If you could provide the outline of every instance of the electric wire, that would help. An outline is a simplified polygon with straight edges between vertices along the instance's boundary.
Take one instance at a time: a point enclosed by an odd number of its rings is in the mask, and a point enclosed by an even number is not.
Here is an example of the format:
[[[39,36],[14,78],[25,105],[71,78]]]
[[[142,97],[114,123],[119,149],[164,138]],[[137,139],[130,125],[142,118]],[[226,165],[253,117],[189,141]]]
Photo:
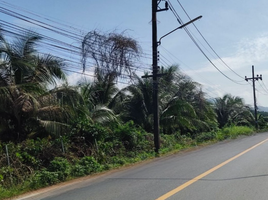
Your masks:
[[[160,62],[161,63],[163,64],[162,67],[167,68],[169,67],[167,66],[172,66],[171,62],[164,56],[160,54],[159,58],[160,57],[161,57]],[[215,95],[213,96],[218,96],[218,94],[217,94],[212,91],[208,89],[203,87],[203,85],[198,83],[200,86],[200,88],[198,89],[202,90],[202,89],[206,90],[205,95],[209,97],[209,99],[214,99],[215,97],[213,97],[207,93],[212,93]],[[170,83],[165,82],[164,85],[161,81],[159,84],[159,85],[162,89],[162,87],[166,90],[168,91],[170,89],[167,87]],[[181,70],[180,69],[180,74],[182,75],[190,78],[191,81],[192,79],[192,78],[186,74],[186,73]],[[174,77],[178,80],[182,79],[175,72]]]
[[[74,32],[70,32],[69,30],[60,28],[56,26],[50,25],[46,23],[34,19],[10,10],[0,7],[0,12],[11,16],[16,18],[41,27],[45,29],[61,35],[69,38],[74,39],[78,42],[81,42],[83,38],[83,36],[82,34],[78,34]],[[146,56],[148,56],[151,54],[142,53]],[[81,30],[78,32],[86,32]],[[47,28],[50,27],[52,28]],[[91,40],[93,40],[92,38]]]
[[[50,37],[40,34],[39,35],[46,41],[42,41],[41,39],[40,43],[44,44],[48,49],[57,53],[58,54],[63,52],[56,52],[58,51],[56,49],[65,51],[66,52],[71,53],[71,55],[75,55],[80,56],[81,48],[68,44]],[[12,24],[8,23],[6,23],[2,20],[0,20],[0,24],[12,29],[13,31],[2,28],[2,32],[5,32],[15,36],[24,37],[24,35],[22,34],[27,31],[25,28],[25,31],[22,27],[18,26],[12,26]],[[70,61],[72,60],[68,59],[64,58],[65,61]],[[142,70],[138,68],[135,70],[141,71],[143,71]],[[62,46],[64,45],[67,45],[67,47]],[[79,58],[73,58],[76,60]],[[54,48],[49,48],[49,46],[52,47]],[[133,69],[136,69],[132,67],[130,67]],[[58,45],[56,44],[54,43],[58,43]],[[141,68],[144,69],[145,67]],[[44,42],[47,41],[49,42]],[[76,49],[78,50],[73,50]],[[148,69],[150,68],[145,68]],[[21,33],[22,31],[23,33]],[[91,64],[93,64],[92,62]]]
[[[70,48],[75,48],[79,51],[75,51],[71,52],[72,54],[75,53],[78,55],[82,54],[81,53],[81,48],[68,44],[58,40],[55,41],[55,39],[46,37],[44,35],[42,36],[48,40],[58,43],[62,45],[57,45],[49,43],[44,43],[47,45],[48,45],[52,46],[56,48],[60,48],[65,51],[70,51],[69,47]],[[31,23],[33,20],[35,25],[40,26],[40,25],[42,22],[40,21],[36,21],[33,19],[15,12],[13,12],[10,10],[5,10],[5,8],[1,7],[0,12],[10,15],[21,20]],[[57,27],[53,26],[51,26],[54,29],[47,28],[51,31],[60,34],[67,37],[76,39],[80,41],[82,40],[82,37],[78,38],[79,35],[63,29],[59,29],[57,30]],[[45,23],[44,25],[41,25],[42,28],[46,28],[50,26],[49,24]],[[14,34],[14,32],[6,30],[6,32],[11,33],[9,34]],[[68,46],[68,48],[65,48],[61,46],[64,45]],[[63,35],[60,31],[64,31],[65,32]],[[9,29],[10,27],[11,26],[10,24],[5,24],[8,26],[9,25]],[[73,34],[76,36],[74,37],[71,35],[70,34]],[[26,17],[26,20],[22,18],[22,17]],[[148,56],[149,54],[148,55],[144,54],[142,55]],[[69,33],[69,34],[68,36],[66,33]],[[14,27],[11,27],[12,28],[14,29]],[[56,28],[57,31],[55,31]],[[50,50],[52,50],[51,47]],[[2,23],[3,25],[3,20]],[[21,28],[23,27],[18,27]],[[27,30],[22,30],[25,31]],[[18,28],[17,26],[16,28]],[[16,35],[18,35],[17,33]],[[149,69],[148,67],[147,69]],[[17,15],[19,16],[16,16]]]
[[[266,90],[268,94],[268,89],[263,81],[261,79],[261,84],[262,82],[264,89],[265,87],[265,92]]]
[[[205,42],[209,47],[222,62],[223,64],[235,74],[241,78],[244,79],[244,77],[243,77],[236,72],[228,65],[227,64],[219,55],[209,43],[202,33],[201,32],[197,27],[194,22],[193,25],[198,32]],[[188,19],[191,20],[191,19],[187,12],[183,6],[180,2],[179,0],[177,0],[177,1],[186,15],[187,15]]]
[[[258,83],[261,87],[265,93],[266,94],[261,93],[261,94],[266,95],[268,95],[268,90],[265,85],[264,85],[262,81],[257,81]],[[261,85],[261,83],[262,83],[262,84]]]
[[[211,60],[206,54],[200,46],[196,41],[192,35],[189,31],[187,27],[182,28],[186,31],[187,35],[188,35],[195,45],[204,56],[210,63],[213,67],[225,77],[231,81],[237,84],[242,85],[246,85],[238,82],[240,81],[237,81],[231,78],[222,72]],[[182,20],[172,5],[169,0],[167,0],[169,4],[170,9],[175,17],[176,17],[177,21],[181,24],[183,24]]]
[[[45,42],[47,43],[45,44],[47,49],[57,51],[58,54],[63,54],[60,56],[65,56],[68,54],[65,54],[69,52],[71,51],[69,51],[71,47],[69,45],[69,48],[65,47],[63,49],[58,47],[60,47],[60,41],[57,41],[57,42],[59,44],[53,44],[53,42],[56,42],[51,40],[52,39],[48,38],[46,39],[52,43],[50,46],[49,42]],[[51,28],[47,30],[57,33],[57,31],[63,31],[67,34],[64,35],[64,37],[68,37],[72,39],[80,35],[69,31],[65,29],[57,29],[58,26],[51,26],[48,24],[44,24],[40,27],[45,28],[44,26],[49,25],[47,26]],[[82,64],[77,61],[74,61],[77,59],[73,58],[70,58],[68,59],[65,57],[64,60],[73,63],[77,65]],[[73,53],[74,53],[78,56],[80,55],[79,50],[81,49],[77,48],[77,51],[73,51]],[[151,55],[149,54],[144,54],[146,59],[151,59]],[[168,59],[164,58],[166,59],[163,64],[166,65],[168,64]],[[78,31],[80,33],[81,37],[80,40],[82,37],[82,31],[78,29],[75,30]],[[34,21],[38,27],[38,23],[44,23],[40,21],[39,22]],[[146,67],[146,70],[148,70],[152,68]],[[29,22],[30,21],[34,19],[28,18]],[[65,50],[65,53],[60,53],[61,51],[64,52]],[[140,63],[144,66],[145,66],[144,63]],[[74,67],[79,70],[79,67]],[[95,64],[93,63],[89,63],[93,65]],[[68,47],[68,45],[70,44],[66,43]],[[47,17],[46,20],[49,20]],[[53,21],[56,23],[58,22]],[[68,70],[70,71],[72,71],[73,70]],[[13,33],[15,33],[14,30]],[[68,69],[66,69],[67,72]],[[4,11],[3,9],[1,10]],[[12,13],[15,14],[17,13]],[[56,31],[53,30],[55,29]],[[2,8],[4,7],[0,7]],[[68,27],[67,25],[66,27]],[[59,32],[58,34],[60,34]],[[59,50],[56,50],[57,49]],[[64,54],[66,55],[63,55]],[[139,69],[140,71],[140,68]]]
[[[69,29],[72,29],[84,35],[85,33],[86,35],[86,32],[82,32],[81,29],[75,28],[75,27],[70,25],[70,22],[68,22],[68,24],[61,23],[57,21],[53,20],[49,17],[44,17],[36,13],[23,8],[16,5],[13,5],[7,2],[1,0],[2,4],[4,4],[9,7],[14,9],[17,10],[24,12],[37,17],[53,23],[57,25],[59,25],[65,27]]]
[[[183,65],[184,66],[191,70],[192,72],[196,74],[195,70],[194,70],[189,66],[179,59],[173,54],[169,51],[162,45],[160,46],[169,56],[170,54],[171,59],[174,60],[174,64],[175,62],[176,64],[178,59],[179,63],[182,63]],[[218,94],[217,94],[212,90],[208,90],[210,89],[214,89],[210,86],[212,85],[216,85],[214,84],[210,81],[204,77],[199,73],[198,76],[202,79],[207,83],[209,84],[209,86],[205,86],[202,88],[209,92],[214,94],[214,96],[218,96]],[[223,92],[224,93],[229,93],[224,90],[225,89],[219,88],[217,88],[217,90],[219,90]],[[187,74],[183,68],[179,66],[179,69],[186,74]]]

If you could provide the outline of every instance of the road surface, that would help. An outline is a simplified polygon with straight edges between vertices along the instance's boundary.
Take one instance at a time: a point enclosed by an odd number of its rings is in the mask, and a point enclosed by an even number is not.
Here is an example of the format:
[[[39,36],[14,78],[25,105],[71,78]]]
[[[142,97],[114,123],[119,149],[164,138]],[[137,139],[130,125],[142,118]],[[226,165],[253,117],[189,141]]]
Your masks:
[[[244,137],[234,140],[221,142],[216,144],[166,157],[162,158],[157,158],[152,161],[105,174],[59,187],[50,188],[40,191],[18,198],[22,200],[104,200],[161,200],[165,199],[172,200],[250,200],[254,199],[263,200],[268,200],[268,133],[261,133],[253,136]]]

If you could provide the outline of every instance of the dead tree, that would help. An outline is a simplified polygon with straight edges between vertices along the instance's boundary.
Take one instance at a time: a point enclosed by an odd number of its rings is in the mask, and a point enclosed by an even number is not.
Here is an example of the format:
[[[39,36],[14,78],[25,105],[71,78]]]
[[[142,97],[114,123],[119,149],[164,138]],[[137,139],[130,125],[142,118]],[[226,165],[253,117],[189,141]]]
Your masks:
[[[95,68],[95,72],[99,75],[104,76],[108,74],[113,74],[116,78],[120,77],[129,76],[131,77],[132,73],[139,67],[137,64],[140,57],[141,50],[138,44],[133,38],[127,37],[122,34],[112,33],[106,34],[102,34],[96,31],[92,31],[87,34],[84,38],[82,42],[82,63],[84,72],[89,62]]]

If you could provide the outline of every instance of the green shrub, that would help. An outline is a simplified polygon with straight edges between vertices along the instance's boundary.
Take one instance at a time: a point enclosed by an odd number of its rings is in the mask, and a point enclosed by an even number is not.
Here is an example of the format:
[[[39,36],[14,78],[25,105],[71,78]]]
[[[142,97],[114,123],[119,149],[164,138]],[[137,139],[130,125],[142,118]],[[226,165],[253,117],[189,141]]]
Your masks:
[[[160,141],[162,146],[165,147],[169,148],[174,146],[177,142],[175,139],[174,135],[171,135],[161,134]]]
[[[71,169],[70,163],[69,163],[67,159],[59,157],[57,157],[52,161],[51,162],[48,168],[48,171],[54,173],[52,172],[56,172],[57,174],[57,176],[60,181],[66,180],[66,178],[70,175]]]
[[[9,167],[7,166],[5,167],[1,167],[0,170],[0,185],[2,184],[3,187],[8,188],[14,186],[14,185],[22,183],[27,177],[28,179],[28,173],[23,171],[26,171],[26,168]]]
[[[139,154],[139,158],[142,160],[144,160],[148,158],[152,157],[152,154],[144,152],[145,153]]]
[[[0,183],[0,199],[11,199],[8,197],[11,197],[17,195],[17,191],[18,189],[14,187],[11,188],[13,189],[8,189],[2,186],[1,185]]]
[[[177,142],[184,146],[191,146],[193,143],[193,139],[190,137],[186,135],[181,135],[178,134],[174,135]]]
[[[87,157],[84,157],[80,160],[78,161],[78,165],[82,166],[81,170],[82,169],[83,169],[85,174],[91,174],[93,172],[97,172],[102,170],[102,166],[96,161],[94,157],[90,156],[85,156]]]
[[[206,141],[213,140],[216,138],[216,132],[204,132],[206,133],[202,133],[196,136],[198,137],[194,138],[196,139],[196,142],[201,143]]]
[[[71,169],[71,175],[74,177],[78,177],[86,175],[86,171],[85,167],[77,163],[73,165]]]
[[[130,121],[122,125],[117,125],[117,127],[114,127],[114,133],[118,140],[122,142],[126,149],[126,150],[130,151],[132,150],[136,150],[138,144],[142,142],[142,140],[144,140],[146,136],[146,132],[142,129],[141,128],[136,126],[133,121]]]
[[[28,152],[24,151],[22,152],[16,152],[15,156],[16,154],[16,156],[20,161],[28,166],[35,167],[33,168],[38,168],[39,165],[40,167],[40,163],[32,154],[31,156]]]
[[[109,137],[111,135],[109,129],[106,128],[101,125],[96,123],[92,124],[89,120],[85,119],[78,119],[78,121],[75,121],[71,131],[70,135],[74,142],[77,138],[78,137],[83,137],[85,142],[89,145],[93,145],[96,141],[103,141]]]
[[[111,160],[113,165],[117,166],[121,166],[127,163],[125,159],[124,158],[115,156],[115,158],[114,156]]]
[[[58,172],[54,172],[48,171],[44,169],[35,174],[35,175],[32,179],[30,184],[31,188],[35,189],[46,186],[52,185],[60,182],[59,176],[60,176]]]
[[[178,143],[176,144],[175,144],[174,148],[177,150],[183,149],[183,145]]]
[[[232,126],[230,127],[226,127],[219,131],[218,132],[216,136],[217,140],[223,140],[229,138],[235,138],[240,135],[249,135],[253,133],[254,132],[252,128],[245,126]]]

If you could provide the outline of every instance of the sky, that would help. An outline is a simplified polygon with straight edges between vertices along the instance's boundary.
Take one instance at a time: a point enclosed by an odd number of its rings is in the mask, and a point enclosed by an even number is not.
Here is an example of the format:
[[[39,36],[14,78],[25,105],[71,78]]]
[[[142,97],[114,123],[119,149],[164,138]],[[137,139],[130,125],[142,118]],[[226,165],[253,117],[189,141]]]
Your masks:
[[[187,26],[188,34],[184,29],[180,29],[163,38],[158,48],[159,54],[159,66],[167,67],[173,65],[178,65],[181,71],[202,85],[202,90],[206,93],[208,98],[221,97],[226,94],[242,97],[246,104],[253,106],[253,93],[252,80],[245,82],[245,76],[252,78],[252,65],[255,69],[255,77],[262,74],[262,80],[255,81],[257,105],[268,107],[268,16],[267,12],[268,1],[264,0],[234,0],[169,0],[173,9],[157,13],[157,34],[158,38],[180,26],[173,12],[177,13],[183,23],[187,22],[192,19],[202,15],[202,18]],[[82,35],[93,30],[98,30],[104,33],[115,32],[124,34],[137,40],[143,51],[143,55],[140,61],[141,71],[150,71],[152,62],[152,25],[151,21],[152,11],[152,0],[138,0],[134,1],[118,0],[48,0],[44,1],[38,0],[0,0],[1,6],[49,24],[55,23],[66,24],[65,29],[76,30]],[[37,32],[66,42],[75,46],[81,46],[79,41],[74,41],[52,33],[42,28],[0,12],[0,20],[25,27]],[[82,78],[81,74],[69,73],[69,82],[73,83]],[[66,56],[72,59],[77,59],[76,69],[78,69],[80,60],[71,54]],[[158,6],[164,9],[164,0]],[[90,69],[86,70],[91,73]]]

